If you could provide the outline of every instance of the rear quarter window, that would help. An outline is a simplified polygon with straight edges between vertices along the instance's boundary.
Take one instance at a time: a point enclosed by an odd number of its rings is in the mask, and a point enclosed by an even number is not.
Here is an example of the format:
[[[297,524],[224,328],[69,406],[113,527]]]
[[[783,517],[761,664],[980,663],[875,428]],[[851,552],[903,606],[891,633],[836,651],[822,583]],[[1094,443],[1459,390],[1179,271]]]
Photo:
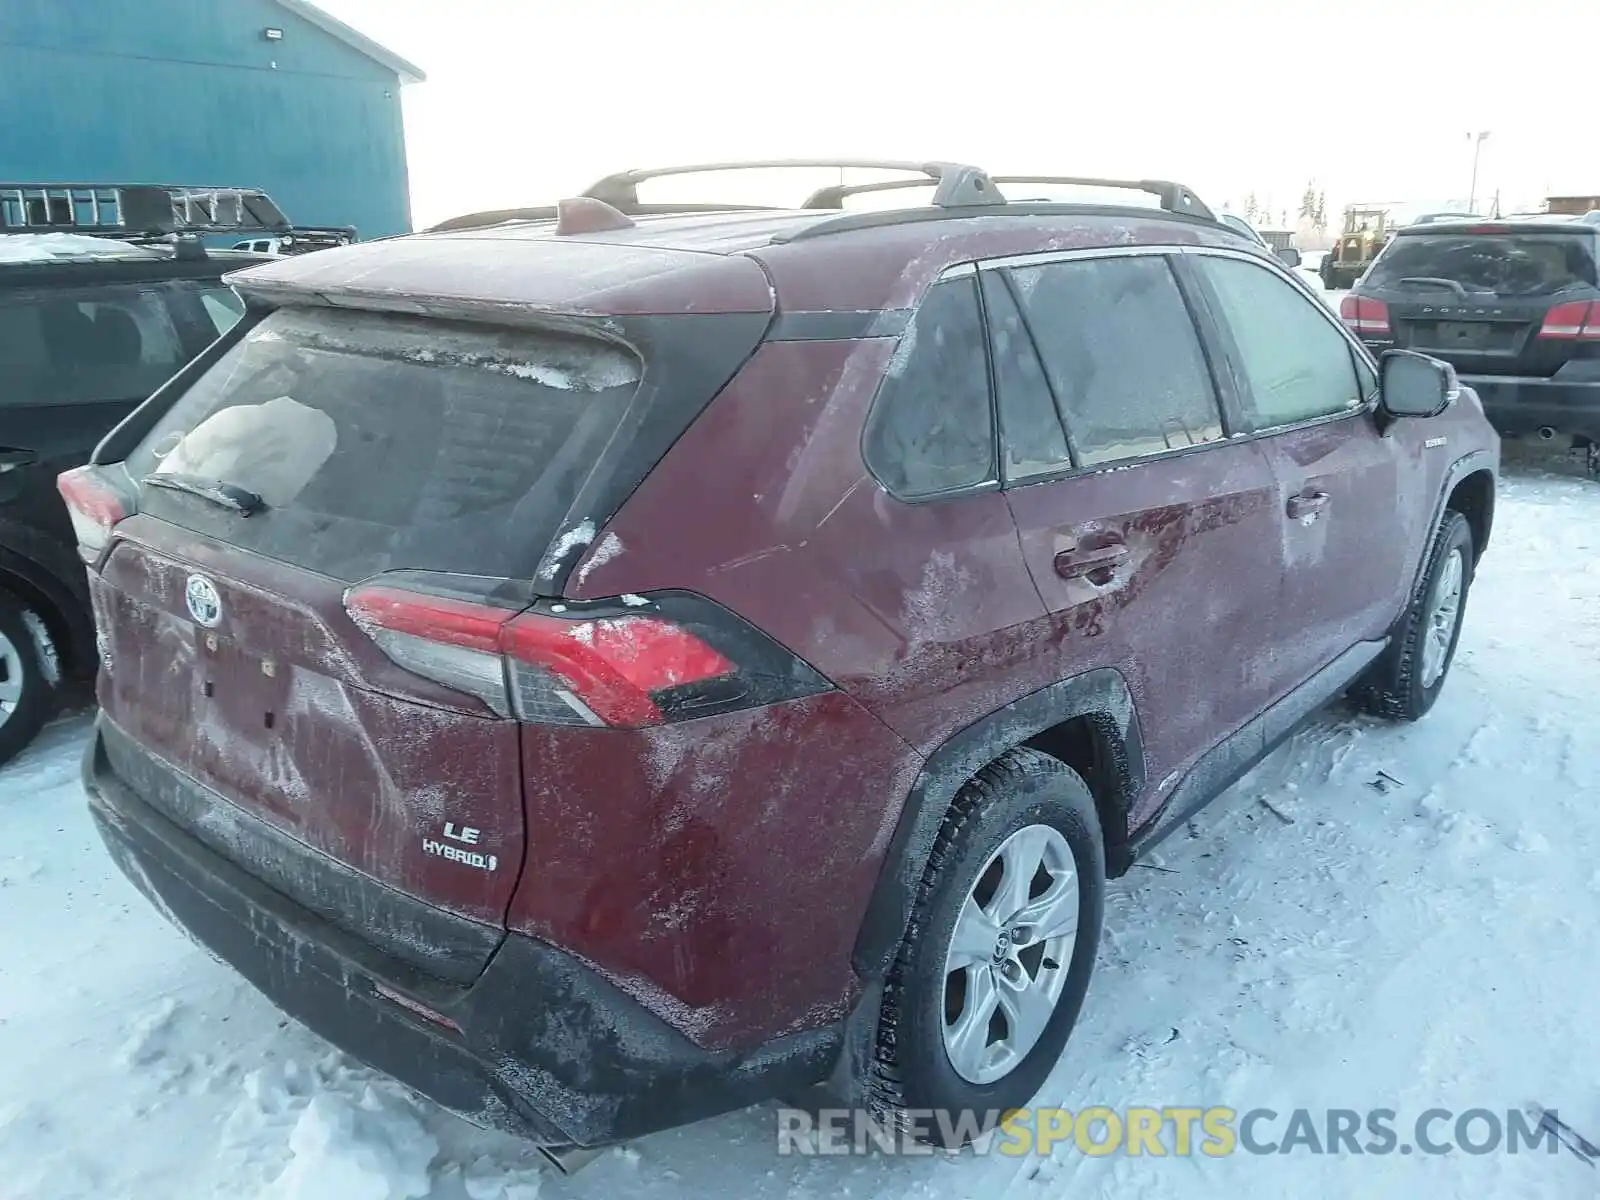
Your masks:
[[[598,340],[324,309],[276,311],[246,334],[160,418],[127,463],[135,480],[166,472],[231,484],[261,495],[266,511],[246,518],[169,489],[143,488],[142,507],[165,520],[349,582],[395,567],[526,578],[627,410],[641,376],[640,362],[628,351]]]
[[[211,329],[218,335],[228,332],[243,316],[245,307],[243,300],[231,288],[221,286],[202,289],[198,295]]]
[[[969,277],[937,283],[923,299],[892,357],[867,423],[864,448],[868,466],[891,493],[906,499],[930,497],[994,480],[994,431],[984,327],[979,309],[975,279]]]
[[[43,289],[0,293],[0,404],[51,406],[139,400],[156,390],[188,359],[160,287],[111,286],[75,289]]]

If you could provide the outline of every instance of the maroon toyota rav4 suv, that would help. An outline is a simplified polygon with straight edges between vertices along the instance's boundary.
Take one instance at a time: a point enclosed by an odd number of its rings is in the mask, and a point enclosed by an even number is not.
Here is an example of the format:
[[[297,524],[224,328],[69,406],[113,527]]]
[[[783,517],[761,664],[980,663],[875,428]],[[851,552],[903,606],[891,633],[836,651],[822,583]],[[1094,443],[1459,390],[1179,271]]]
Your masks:
[[[1442,363],[1405,350],[1376,361],[1307,287],[1177,185],[1142,181],[1160,207],[1005,200],[1010,180],[958,165],[916,167],[932,203],[890,211],[842,211],[859,186],[832,186],[793,211],[641,203],[642,171],[612,177],[558,209],[486,214],[437,232],[282,261],[231,276],[249,313],[62,480],[91,576],[101,655],[99,722],[85,766],[92,809],[114,857],[160,909],[311,1029],[473,1120],[515,1130],[562,1155],[809,1088],[884,1112],[1009,1109],[1029,1101],[1061,1053],[1090,983],[1107,883],[1328,701],[1348,691],[1372,712],[1407,720],[1428,711],[1448,670],[1469,585],[1490,531],[1499,447],[1476,398]]]

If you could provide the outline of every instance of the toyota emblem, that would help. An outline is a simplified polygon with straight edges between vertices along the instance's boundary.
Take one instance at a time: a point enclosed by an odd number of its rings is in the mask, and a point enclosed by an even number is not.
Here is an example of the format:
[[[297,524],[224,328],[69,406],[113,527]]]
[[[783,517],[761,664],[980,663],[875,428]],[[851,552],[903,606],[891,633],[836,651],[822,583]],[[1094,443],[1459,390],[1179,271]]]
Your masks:
[[[186,585],[186,601],[188,610],[195,621],[201,625],[210,628],[218,625],[222,617],[222,604],[220,596],[214,584],[208,579],[199,575],[190,575]]]

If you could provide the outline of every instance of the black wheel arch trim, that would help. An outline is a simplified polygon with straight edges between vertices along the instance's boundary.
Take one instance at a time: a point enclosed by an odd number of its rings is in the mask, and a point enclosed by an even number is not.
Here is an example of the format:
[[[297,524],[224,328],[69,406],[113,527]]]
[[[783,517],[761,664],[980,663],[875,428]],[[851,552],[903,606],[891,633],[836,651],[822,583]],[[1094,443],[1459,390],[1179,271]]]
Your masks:
[[[1443,520],[1450,498],[1459,484],[1468,477],[1481,471],[1491,475],[1491,489],[1485,517],[1485,530],[1492,530],[1493,511],[1498,483],[1499,456],[1494,450],[1485,448],[1469,452],[1454,461],[1445,474],[1416,564],[1401,619],[1422,584],[1427,565],[1427,548]],[[1482,545],[1474,545],[1474,559],[1480,557],[1489,542],[1485,535]]]
[[[989,761],[1064,722],[1079,717],[1099,718],[1118,739],[1116,770],[1122,795],[1129,805],[1144,790],[1146,769],[1135,701],[1124,677],[1114,668],[1100,668],[1047,685],[1022,697],[955,733],[927,757],[904,802],[853,950],[853,964],[860,979],[877,984],[887,975],[909,922],[914,899],[945,815],[960,788]],[[1128,831],[1107,831],[1108,842],[1124,840]]]

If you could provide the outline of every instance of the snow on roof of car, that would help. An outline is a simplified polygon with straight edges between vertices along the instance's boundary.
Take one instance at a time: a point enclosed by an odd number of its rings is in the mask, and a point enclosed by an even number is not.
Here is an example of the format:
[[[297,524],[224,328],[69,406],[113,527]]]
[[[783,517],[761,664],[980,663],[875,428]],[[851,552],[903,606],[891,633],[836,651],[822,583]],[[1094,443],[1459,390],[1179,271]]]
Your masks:
[[[10,234],[0,237],[0,263],[46,263],[66,259],[101,258],[161,258],[161,253],[157,250],[118,240],[71,233],[45,233],[41,234]]]

